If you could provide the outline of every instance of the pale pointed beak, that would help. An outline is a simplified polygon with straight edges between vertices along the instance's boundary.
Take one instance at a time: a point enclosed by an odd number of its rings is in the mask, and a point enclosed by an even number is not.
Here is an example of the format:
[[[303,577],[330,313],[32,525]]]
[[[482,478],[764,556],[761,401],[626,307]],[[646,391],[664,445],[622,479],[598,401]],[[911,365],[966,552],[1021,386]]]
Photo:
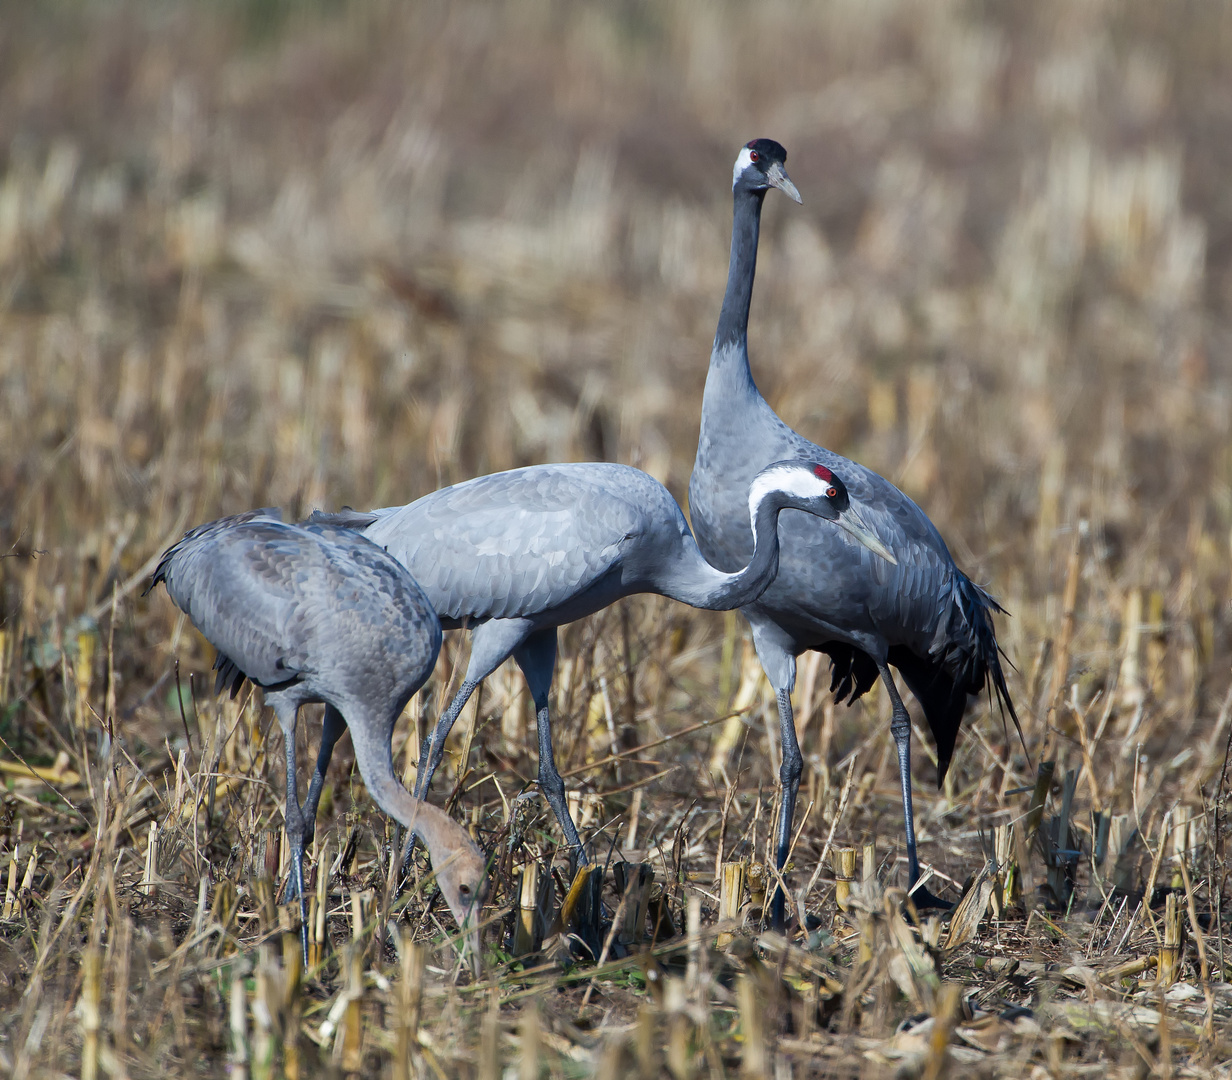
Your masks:
[[[847,510],[840,514],[835,523],[846,531],[870,551],[892,564],[897,565],[897,559],[893,554],[882,542],[854,508],[849,506]]]
[[[796,203],[801,204],[802,200],[800,193],[779,162],[773,162],[766,174],[770,184],[782,191]]]
[[[464,941],[473,975],[477,981],[482,976],[482,956],[480,946],[480,936],[478,928],[478,912],[473,910],[467,920],[467,924],[464,933]]]

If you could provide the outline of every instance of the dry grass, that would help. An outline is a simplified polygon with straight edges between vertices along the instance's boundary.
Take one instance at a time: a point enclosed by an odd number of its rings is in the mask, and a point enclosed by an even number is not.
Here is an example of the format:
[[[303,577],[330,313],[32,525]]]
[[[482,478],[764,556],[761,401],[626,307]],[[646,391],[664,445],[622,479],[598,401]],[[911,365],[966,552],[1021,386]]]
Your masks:
[[[0,1071],[18,1076],[293,1075],[706,1075],[1228,1075],[1232,1007],[1221,908],[1232,641],[1232,206],[1226,193],[1232,143],[1232,4],[1128,3],[640,3],[279,4],[8,5],[0,29],[0,880]],[[769,198],[752,332],[755,372],[770,402],[800,431],[889,475],[930,512],[961,563],[1015,614],[1000,626],[1033,762],[1056,761],[1038,845],[1027,845],[1035,770],[984,705],[972,713],[943,791],[920,751],[916,806],[933,887],[977,874],[998,838],[1003,875],[976,880],[950,930],[900,916],[900,818],[884,695],[836,712],[826,701],[826,670],[805,661],[796,697],[807,769],[791,883],[818,928],[787,941],[756,931],[776,772],[773,704],[739,622],[647,598],[566,630],[556,686],[557,754],[595,842],[652,867],[657,883],[596,965],[572,961],[547,922],[565,890],[549,817],[513,797],[535,773],[521,679],[502,669],[462,717],[436,790],[497,854],[486,983],[469,985],[416,873],[401,900],[386,888],[387,830],[339,753],[312,870],[325,913],[315,969],[302,979],[278,881],[279,745],[256,701],[215,702],[202,678],[212,655],[163,595],[139,596],[153,559],[187,524],[266,503],[288,509],[401,502],[475,473],[543,460],[610,458],[646,467],[683,498],[726,258],[729,164],[739,143],[763,133],[784,141],[805,207]],[[396,752],[408,761],[466,651],[452,641]],[[849,849],[870,843],[870,880],[854,883]],[[1092,851],[1137,833],[1121,860]]]

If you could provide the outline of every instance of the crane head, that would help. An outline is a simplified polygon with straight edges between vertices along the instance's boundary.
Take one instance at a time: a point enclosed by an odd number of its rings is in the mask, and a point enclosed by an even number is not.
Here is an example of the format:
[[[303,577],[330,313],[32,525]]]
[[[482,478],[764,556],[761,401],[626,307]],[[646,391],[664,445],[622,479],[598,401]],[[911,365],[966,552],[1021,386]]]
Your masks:
[[[800,193],[785,171],[786,150],[782,145],[772,139],[754,139],[742,148],[736,160],[733,172],[733,192],[742,190],[763,193],[773,187],[782,191],[795,202],[802,203]]]
[[[485,860],[482,851],[466,837],[466,843],[461,843],[438,865],[434,856],[433,863],[437,883],[458,924],[466,944],[473,971],[477,977],[481,969],[481,958],[479,938],[479,922],[481,910],[488,891]]]
[[[826,466],[816,462],[787,460],[774,463],[761,471],[753,480],[749,494],[750,515],[754,519],[762,501],[770,497],[782,508],[797,509],[831,521],[867,549],[892,564],[897,564],[897,559],[852,503],[844,481]]]
[[[428,850],[437,884],[457,923],[470,956],[473,971],[478,976],[481,966],[479,927],[480,914],[488,889],[485,854],[460,824],[438,807],[410,796],[401,785],[391,781],[387,794],[400,810],[398,820],[422,840]]]

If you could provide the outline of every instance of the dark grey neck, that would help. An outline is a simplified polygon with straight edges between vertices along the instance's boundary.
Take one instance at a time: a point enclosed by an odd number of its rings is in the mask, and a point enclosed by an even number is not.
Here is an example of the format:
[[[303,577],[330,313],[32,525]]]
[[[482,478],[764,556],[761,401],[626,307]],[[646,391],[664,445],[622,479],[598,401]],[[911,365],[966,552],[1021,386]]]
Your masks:
[[[660,590],[666,595],[695,607],[712,610],[727,610],[751,604],[769,587],[778,572],[780,549],[777,528],[779,513],[788,504],[785,495],[775,492],[762,499],[757,508],[753,523],[754,549],[751,560],[745,568],[734,573],[724,573],[706,562],[696,547],[692,548],[687,565],[677,568],[672,580]]]
[[[760,218],[765,192],[738,189],[734,193],[733,227],[728,279],[715,337],[713,356],[745,351],[749,313],[756,266]]]

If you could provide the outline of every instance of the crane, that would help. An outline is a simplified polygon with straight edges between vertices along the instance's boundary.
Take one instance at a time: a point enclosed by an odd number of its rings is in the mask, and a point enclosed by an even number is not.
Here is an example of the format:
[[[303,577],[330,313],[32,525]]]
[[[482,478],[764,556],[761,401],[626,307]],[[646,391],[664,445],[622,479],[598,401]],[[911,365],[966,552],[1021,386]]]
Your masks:
[[[740,517],[751,524],[748,558],[732,573],[717,571],[702,558],[679,506],[662,484],[638,469],[614,463],[575,463],[540,465],[478,477],[430,494],[408,505],[366,512],[315,513],[309,520],[360,530],[411,570],[447,629],[469,628],[472,648],[464,681],[422,749],[414,795],[424,799],[450,730],[475,688],[510,655],[520,666],[535,704],[539,750],[538,782],[579,862],[588,857],[566,808],[563,782],[553,758],[548,699],[557,651],[557,628],[636,593],[656,593],[702,608],[725,610],[751,602],[773,578],[778,566],[777,522],[781,512],[798,510],[831,523],[869,551],[885,559],[890,554],[850,503],[843,480],[826,466],[795,458],[770,463],[745,483]],[[323,740],[317,771],[329,765]]]
[[[215,693],[228,686],[234,696],[246,678],[262,689],[283,730],[286,760],[286,797],[284,822],[291,849],[291,873],[301,912],[301,942],[307,964],[307,923],[302,854],[313,833],[319,784],[305,809],[297,801],[295,732],[300,705],[326,703],[323,742],[330,750],[349,724],[359,771],[377,806],[426,843],[440,889],[465,935],[476,974],[479,962],[477,915],[486,893],[485,857],[463,828],[438,808],[411,796],[395,776],[391,745],[393,727],[405,705],[433,670],[442,639],[440,624],[428,600],[405,568],[379,547],[352,531],[324,525],[283,523],[279,510],[266,508],[219,519],[192,530],[164,553],[146,592],[162,581],[170,596],[217,651]]]
[[[740,149],[733,171],[733,224],[729,272],[705,383],[698,448],[689,487],[691,519],[700,551],[715,566],[729,570],[747,561],[750,541],[733,517],[751,477],[767,462],[794,456],[818,461],[846,479],[851,501],[896,560],[874,559],[839,530],[824,528],[800,514],[782,518],[779,529],[782,547],[779,574],[759,598],[743,607],[760,661],[776,693],[782,740],[781,799],[776,846],[777,867],[785,866],[802,766],[791,703],[798,654],[816,649],[830,656],[835,699],[854,703],[880,677],[889,695],[901,783],[910,888],[918,886],[919,870],[911,795],[910,720],[889,667],[894,666],[919,702],[937,746],[939,783],[944,779],[969,695],[988,687],[1022,734],[1001,667],[992,614],[1004,610],[958,569],[936,527],[912,500],[881,476],[802,437],[781,421],[758,391],[750,370],[747,333],[763,199],[772,187],[800,203],[800,194],[785,172],[786,150],[774,140],[756,139]],[[948,906],[921,887],[913,893],[918,905]],[[777,926],[783,923],[783,895],[776,887],[771,916]]]

